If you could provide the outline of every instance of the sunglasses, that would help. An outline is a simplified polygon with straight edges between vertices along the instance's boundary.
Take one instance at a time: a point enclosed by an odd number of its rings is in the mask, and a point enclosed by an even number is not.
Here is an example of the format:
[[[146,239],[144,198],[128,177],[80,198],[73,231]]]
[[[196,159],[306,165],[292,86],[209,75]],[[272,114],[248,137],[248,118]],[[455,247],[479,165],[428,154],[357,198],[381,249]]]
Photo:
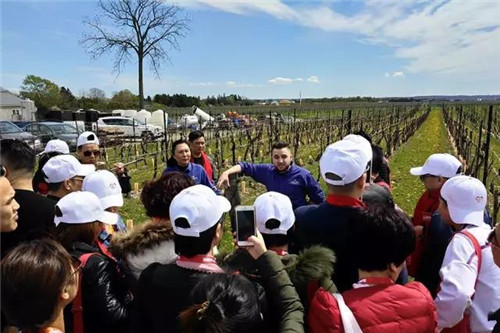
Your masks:
[[[495,230],[497,229],[493,229],[489,235],[487,239],[488,244],[497,250],[500,250],[500,245],[497,238],[496,237]]]
[[[93,155],[96,157],[100,156],[100,151],[98,150],[93,150],[95,151],[87,150],[89,151],[84,151],[83,154],[85,157],[89,157]]]
[[[424,175],[422,175],[419,177],[421,181],[424,181],[426,178],[431,177],[438,177],[433,175],[427,174]]]
[[[6,173],[6,168],[2,165],[0,163],[0,177],[5,176],[7,172]]]

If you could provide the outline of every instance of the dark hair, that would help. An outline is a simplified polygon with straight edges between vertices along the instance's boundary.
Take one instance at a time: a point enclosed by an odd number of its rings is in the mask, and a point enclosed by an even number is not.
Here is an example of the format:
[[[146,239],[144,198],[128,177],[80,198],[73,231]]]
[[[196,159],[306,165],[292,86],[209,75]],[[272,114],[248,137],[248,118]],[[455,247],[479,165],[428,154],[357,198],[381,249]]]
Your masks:
[[[25,142],[20,140],[14,139],[2,139],[0,142],[0,155],[1,161],[5,168],[11,172],[23,170],[27,172],[33,173],[35,169],[36,159],[36,155],[34,150]]]
[[[360,217],[352,221],[354,233],[352,241],[356,243],[353,247],[354,257],[358,268],[365,271],[382,271],[387,269],[389,264],[401,265],[413,251],[416,245],[416,238],[414,229],[408,216],[403,212],[399,210],[378,205],[372,205],[361,211]]]
[[[274,143],[273,144],[271,148],[271,151],[275,149],[278,149],[289,148],[289,144],[283,141],[279,141]]]
[[[53,152],[45,153],[40,156],[39,159],[38,166],[38,170],[41,170],[43,167],[52,157],[60,155],[64,155],[64,154],[60,152],[55,151]]]
[[[294,227],[292,227],[286,232],[288,233],[284,235],[282,234],[268,234],[262,233],[262,236],[264,240],[265,244],[267,248],[273,247],[277,247],[281,246],[288,245],[293,241],[294,237]]]
[[[367,140],[371,144],[372,144],[372,140],[371,136],[364,131],[362,130],[360,130],[354,133],[353,134],[361,136]]]
[[[221,222],[220,221],[210,228],[200,233],[198,237],[191,237],[174,234],[174,238],[175,250],[176,254],[188,257],[189,258],[198,255],[202,254],[206,254],[210,251],[213,239],[216,233],[217,227]],[[172,224],[181,223],[186,220],[180,219],[175,220],[177,221],[172,221]]]
[[[79,224],[60,223],[53,230],[54,237],[68,250],[72,249],[73,244],[77,242],[82,242],[90,245],[94,244],[94,243],[102,228],[101,226],[101,222],[96,221],[87,223]]]
[[[1,296],[2,311],[5,315],[9,325],[16,326],[24,331],[41,327],[50,323],[54,318],[60,294],[72,275],[71,258],[67,251],[59,244],[53,240],[45,239],[22,243],[8,253],[1,263]]]
[[[174,166],[178,164],[173,156],[175,155],[176,147],[181,144],[185,144],[189,146],[189,142],[183,139],[178,139],[180,140],[177,140],[172,143],[171,152],[171,156],[167,161],[167,166]]]
[[[384,159],[383,151],[381,147],[373,144],[371,145],[372,149],[372,156],[373,154],[372,161],[372,173],[379,174],[381,170]]]
[[[189,142],[192,142],[201,137],[204,137],[204,133],[203,132],[199,130],[196,130],[189,133],[188,138]]]
[[[362,201],[367,205],[381,205],[385,207],[391,208],[395,208],[394,201],[391,192],[386,188],[377,184],[373,183],[367,187],[363,190]]]
[[[169,172],[157,180],[154,180],[146,184],[143,188],[140,198],[146,210],[146,215],[150,217],[156,217],[169,218],[169,210],[171,202],[176,195],[184,189],[195,184],[193,179],[179,172]]]
[[[215,332],[219,333],[232,332],[242,332],[257,331],[262,323],[257,292],[253,284],[245,276],[223,273],[225,274],[214,274],[201,278],[196,285],[190,295],[193,305],[179,315],[179,321],[183,332]]]

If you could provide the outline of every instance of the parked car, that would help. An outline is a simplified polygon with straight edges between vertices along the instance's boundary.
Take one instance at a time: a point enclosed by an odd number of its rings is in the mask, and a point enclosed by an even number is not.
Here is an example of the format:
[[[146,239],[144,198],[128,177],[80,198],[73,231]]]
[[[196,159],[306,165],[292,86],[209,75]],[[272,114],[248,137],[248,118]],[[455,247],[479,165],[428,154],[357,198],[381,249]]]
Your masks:
[[[0,139],[16,139],[24,141],[32,148],[38,153],[43,150],[43,145],[40,139],[34,135],[31,134],[24,131],[20,128],[11,122],[7,121],[0,121]]]
[[[123,129],[125,136],[132,137],[147,137],[153,139],[159,137],[163,135],[163,131],[162,127],[150,124],[146,124],[141,121],[137,119],[130,118],[118,116],[111,116],[107,117],[102,117],[98,119],[97,124],[98,128],[100,129],[108,127],[113,127]]]
[[[36,123],[32,123],[25,126],[23,130],[39,137],[44,144],[53,139],[59,139],[66,142],[71,150],[76,150],[76,146],[77,140],[79,134],[77,130],[74,126],[65,123],[59,122],[40,122]]]

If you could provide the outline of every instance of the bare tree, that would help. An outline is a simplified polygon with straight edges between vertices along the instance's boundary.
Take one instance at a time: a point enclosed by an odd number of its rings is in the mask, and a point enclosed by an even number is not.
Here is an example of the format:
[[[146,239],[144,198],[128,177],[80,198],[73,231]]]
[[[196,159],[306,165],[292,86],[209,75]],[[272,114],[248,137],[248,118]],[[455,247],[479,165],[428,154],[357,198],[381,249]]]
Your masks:
[[[170,62],[169,52],[171,48],[179,50],[179,39],[184,37],[189,29],[189,19],[185,16],[181,17],[181,10],[176,5],[168,5],[164,2],[159,0],[99,0],[98,5],[100,13],[91,19],[86,17],[83,22],[90,28],[90,32],[85,32],[80,42],[91,55],[95,59],[114,50],[114,72],[119,75],[126,63],[130,62],[132,55],[137,56],[138,66],[138,79],[140,107],[144,107],[143,67],[144,59],[148,60],[152,72],[158,77],[161,64],[166,61]]]

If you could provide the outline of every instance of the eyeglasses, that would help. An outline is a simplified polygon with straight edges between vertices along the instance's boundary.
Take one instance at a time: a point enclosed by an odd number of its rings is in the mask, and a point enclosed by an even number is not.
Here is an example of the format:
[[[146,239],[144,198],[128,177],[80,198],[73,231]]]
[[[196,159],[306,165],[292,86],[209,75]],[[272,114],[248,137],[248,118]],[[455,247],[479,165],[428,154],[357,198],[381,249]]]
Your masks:
[[[500,250],[500,245],[497,238],[496,237],[495,230],[497,229],[493,229],[489,235],[487,239],[488,244],[497,250]]]
[[[91,157],[89,156],[94,155],[96,157],[100,156],[100,151],[98,150],[86,150],[88,151],[84,151],[83,154],[86,157]]]

